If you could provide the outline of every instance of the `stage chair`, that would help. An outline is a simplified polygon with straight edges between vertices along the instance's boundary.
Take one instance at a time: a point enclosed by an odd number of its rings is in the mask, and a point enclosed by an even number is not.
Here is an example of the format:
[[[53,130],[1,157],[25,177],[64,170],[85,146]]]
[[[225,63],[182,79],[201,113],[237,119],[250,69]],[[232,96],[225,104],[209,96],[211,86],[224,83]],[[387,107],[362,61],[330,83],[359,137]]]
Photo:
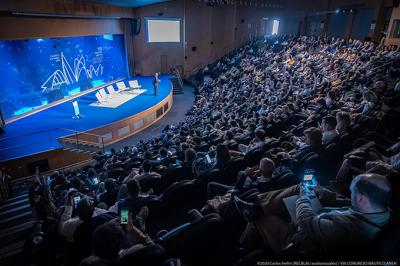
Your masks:
[[[105,99],[109,96],[108,95],[103,87],[102,89],[101,89],[98,91],[101,97]]]
[[[99,92],[96,92],[95,96],[99,103],[102,103],[106,101],[101,95]]]
[[[124,82],[120,82],[116,83],[118,88],[120,91],[124,91],[128,89],[125,84]]]
[[[138,80],[130,80],[129,83],[129,87],[133,89],[140,89],[142,86],[139,85]]]
[[[112,85],[111,85],[107,87],[107,92],[108,90],[109,95],[113,95],[113,94],[117,93],[117,92]]]

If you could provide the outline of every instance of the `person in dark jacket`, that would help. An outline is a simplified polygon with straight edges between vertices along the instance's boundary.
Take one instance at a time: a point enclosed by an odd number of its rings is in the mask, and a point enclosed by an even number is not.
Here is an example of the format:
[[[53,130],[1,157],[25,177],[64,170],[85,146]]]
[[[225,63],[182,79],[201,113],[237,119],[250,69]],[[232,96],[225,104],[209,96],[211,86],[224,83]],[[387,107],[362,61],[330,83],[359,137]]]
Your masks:
[[[109,207],[113,205],[117,200],[118,195],[118,191],[117,186],[114,179],[108,178],[107,178],[104,183],[105,185],[105,189],[106,191],[99,196],[99,202],[104,202]]]
[[[246,203],[238,198],[234,199],[238,210],[249,223],[242,236],[242,244],[250,244],[254,233],[258,233],[264,241],[275,253],[279,254],[288,247],[294,246],[303,253],[316,257],[323,256],[352,259],[357,258],[359,251],[365,251],[372,242],[374,238],[390,220],[390,214],[388,208],[391,197],[391,186],[386,177],[376,174],[363,174],[354,178],[350,186],[351,198],[349,199],[319,186],[310,189],[302,184],[285,189],[259,194],[257,203]],[[299,196],[296,202],[296,221],[288,222],[288,213],[282,199],[295,195]],[[316,213],[311,203],[316,196],[324,208]]]

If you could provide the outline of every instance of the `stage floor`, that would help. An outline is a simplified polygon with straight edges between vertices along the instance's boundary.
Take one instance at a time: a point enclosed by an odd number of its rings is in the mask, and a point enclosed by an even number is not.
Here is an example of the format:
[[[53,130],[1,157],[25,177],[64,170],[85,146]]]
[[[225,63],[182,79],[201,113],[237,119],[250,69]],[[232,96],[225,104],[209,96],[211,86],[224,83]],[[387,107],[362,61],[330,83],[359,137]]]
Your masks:
[[[60,129],[68,129],[76,131],[87,131],[99,127],[104,126],[139,113],[148,109],[159,103],[169,95],[173,87],[169,81],[170,75],[160,75],[160,79],[158,96],[154,96],[154,92],[152,82],[152,77],[133,77],[129,80],[137,80],[142,87],[146,91],[126,102],[114,108],[101,107],[93,105],[97,101],[95,95],[96,91],[84,95],[77,98],[82,119],[73,119],[73,108],[70,101],[65,102],[6,125],[4,133],[0,135],[0,161],[4,161],[22,157],[62,147],[56,140],[60,137],[71,135],[70,131]],[[124,82],[128,87],[128,78]]]

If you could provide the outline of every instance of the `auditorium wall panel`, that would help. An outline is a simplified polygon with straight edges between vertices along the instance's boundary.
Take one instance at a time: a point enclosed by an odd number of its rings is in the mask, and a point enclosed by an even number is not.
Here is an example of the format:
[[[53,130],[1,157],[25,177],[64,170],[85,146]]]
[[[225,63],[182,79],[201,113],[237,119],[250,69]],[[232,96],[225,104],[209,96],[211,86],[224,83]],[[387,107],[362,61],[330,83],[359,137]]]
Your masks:
[[[370,29],[373,13],[373,9],[369,8],[365,9],[362,9],[357,11],[354,16],[354,20],[352,29],[351,34],[351,38],[362,40],[363,40],[368,36],[370,35]]]
[[[142,19],[142,29],[139,35],[135,36],[133,41],[134,45],[135,72],[145,75],[152,74],[157,71],[161,71],[161,55],[167,55],[167,69],[178,66],[187,77],[201,67],[216,60],[232,50],[241,46],[249,41],[251,37],[264,35],[266,31],[262,18],[268,17],[281,19],[280,31],[285,34],[298,34],[300,22],[304,15],[304,11],[284,11],[283,9],[260,7],[239,4],[216,7],[211,7],[200,1],[176,0],[135,9],[135,16]],[[145,17],[178,17],[182,19],[182,43],[178,44],[163,43],[159,44],[146,44]],[[292,4],[287,7],[292,8]]]
[[[400,7],[396,7],[398,8],[394,8],[392,14],[389,25],[388,31],[388,36],[385,41],[385,44],[388,45],[396,45],[400,47],[400,38],[396,38],[392,36],[396,20],[400,20]]]
[[[0,32],[0,39],[26,39],[35,38],[56,37],[79,36],[107,34],[119,34],[123,33],[123,25],[120,20],[98,20],[76,19],[39,18],[21,17],[16,18],[12,17],[0,17],[0,26],[2,29]]]
[[[172,66],[183,66],[183,43],[146,43],[146,39],[145,18],[148,17],[173,18],[181,18],[184,22],[183,10],[184,12],[183,2],[178,0],[135,9],[135,17],[136,17],[141,19],[141,30],[138,35],[134,36],[133,41],[135,65],[135,73],[144,75],[153,74],[156,72],[164,72],[165,70],[161,69],[161,61],[162,55],[166,63],[167,72]],[[181,29],[181,38],[183,38],[184,31],[182,26]]]
[[[87,19],[67,18],[16,16],[6,15],[10,12],[33,13],[40,13],[59,15],[84,16],[106,16],[132,18],[133,14],[132,9],[115,7],[107,5],[70,1],[34,0],[36,1],[22,0],[17,1],[9,0],[4,0],[0,2],[0,11],[4,12],[0,17],[0,39],[24,39],[44,37],[55,37],[74,36],[104,34],[118,34],[124,32],[124,25],[121,19]]]
[[[190,73],[202,66],[206,65],[209,61],[210,56],[215,46],[210,45],[213,38],[210,33],[212,30],[212,14],[209,9],[205,4],[198,1],[187,1],[186,6],[187,10],[197,10],[197,12],[192,12],[190,15],[186,14],[185,18],[186,26],[185,24],[186,33],[185,31],[186,42],[184,54],[186,58],[184,60],[185,72]],[[234,19],[232,18],[232,24],[234,23]],[[194,50],[191,48],[195,48]]]

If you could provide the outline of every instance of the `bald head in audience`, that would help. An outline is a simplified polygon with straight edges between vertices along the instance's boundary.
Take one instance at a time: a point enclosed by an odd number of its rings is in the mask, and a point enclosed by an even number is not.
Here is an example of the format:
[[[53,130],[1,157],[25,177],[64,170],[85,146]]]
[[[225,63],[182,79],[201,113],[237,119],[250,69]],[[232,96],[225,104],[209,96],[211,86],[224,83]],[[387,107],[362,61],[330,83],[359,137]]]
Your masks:
[[[351,193],[351,200],[353,209],[359,212],[364,213],[375,213],[387,211],[390,202],[391,196],[391,186],[389,182],[385,176],[380,175],[370,173],[372,174],[362,174],[355,177],[352,182],[350,187]]]
[[[275,165],[273,161],[271,159],[264,157],[266,158],[262,158],[259,165],[261,175],[266,178],[272,178],[272,175],[275,169]]]

